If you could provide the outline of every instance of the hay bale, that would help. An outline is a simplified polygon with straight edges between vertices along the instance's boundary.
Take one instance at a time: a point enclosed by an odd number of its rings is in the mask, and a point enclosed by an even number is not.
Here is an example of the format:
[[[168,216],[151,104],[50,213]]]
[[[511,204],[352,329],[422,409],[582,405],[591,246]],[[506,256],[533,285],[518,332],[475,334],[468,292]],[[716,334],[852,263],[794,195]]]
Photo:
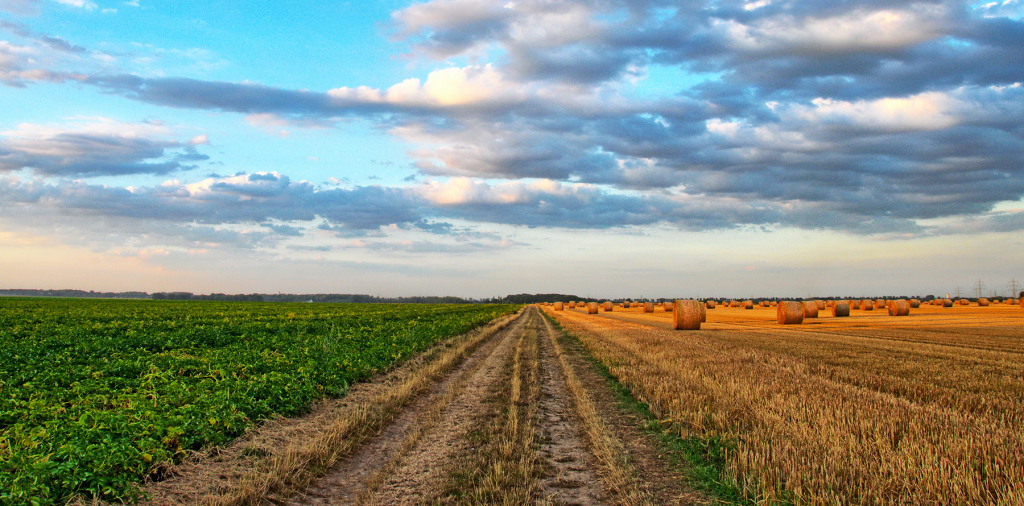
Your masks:
[[[800,324],[803,322],[805,314],[803,304],[799,302],[789,301],[778,302],[777,309],[777,319],[779,324]]]
[[[611,301],[607,301],[603,303],[603,307],[605,312],[612,312],[613,310],[614,305]]]
[[[699,308],[700,315],[700,319],[701,323],[706,322],[706,305],[702,303],[699,301],[697,301],[697,305]]]
[[[701,322],[700,309],[701,303],[695,300],[675,300],[673,307],[673,327],[677,330],[699,330]]]
[[[990,305],[990,301],[986,298],[979,298],[978,303],[979,307],[986,307]]]
[[[861,301],[860,305],[860,309],[866,311],[870,311],[874,309],[874,302],[870,300],[866,299],[865,299]]]
[[[941,302],[941,306],[944,307],[953,307],[953,300],[951,299],[943,299]]]
[[[883,299],[876,299],[873,304],[874,304],[874,309],[882,309],[886,307],[886,301]]]
[[[653,313],[654,311],[654,304],[651,302],[647,302],[645,303],[644,304],[644,313]]]
[[[753,309],[753,302],[750,300],[746,300],[748,301],[744,301],[743,304],[744,309]]]
[[[1019,300],[1019,304],[1022,309],[1024,309],[1024,297],[1021,297]]]
[[[910,307],[908,301],[902,299],[897,300],[889,301],[888,300],[887,307],[890,316],[908,316],[910,312]]]
[[[712,300],[708,300],[705,305],[706,305],[706,309],[715,309],[716,307],[716,301]]]
[[[599,308],[599,304],[596,302],[588,302],[587,304],[587,308],[588,314],[598,314]]]
[[[628,302],[624,302],[623,304],[623,308],[628,309],[631,307],[630,303]]]
[[[831,309],[833,317],[848,317],[850,314],[850,306],[849,302],[845,301],[837,301],[833,303]]]
[[[910,308],[915,309],[919,308],[922,302],[918,299],[910,299],[908,302],[910,306]]]
[[[554,305],[554,310],[557,311],[562,311],[563,309],[563,303],[561,302],[555,302]]]
[[[669,312],[673,311],[674,305],[674,304],[670,302],[667,302],[663,304],[665,312]]]
[[[816,305],[816,306],[819,311],[826,309],[825,302],[821,300],[816,300],[812,302]]]
[[[804,310],[804,318],[818,318],[818,314],[819,310],[817,305],[815,301],[806,301],[802,303]]]

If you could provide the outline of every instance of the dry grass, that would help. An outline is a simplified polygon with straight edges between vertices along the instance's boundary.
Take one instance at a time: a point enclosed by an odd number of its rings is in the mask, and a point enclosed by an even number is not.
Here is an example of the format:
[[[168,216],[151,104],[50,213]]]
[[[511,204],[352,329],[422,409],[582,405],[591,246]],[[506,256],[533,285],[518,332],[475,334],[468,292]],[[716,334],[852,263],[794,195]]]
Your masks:
[[[611,428],[606,425],[599,414],[584,385],[568,360],[562,347],[557,338],[560,334],[551,323],[545,320],[548,337],[564,375],[566,385],[573,400],[577,414],[583,426],[592,453],[607,473],[604,482],[614,497],[612,504],[627,506],[648,506],[652,504],[652,497],[639,485],[639,479],[633,467],[625,457],[626,453],[621,442],[615,436]]]
[[[955,308],[923,307],[904,318],[889,318],[885,311],[859,312],[843,319],[827,315],[804,325],[783,327],[774,322],[770,310],[714,312],[703,329],[680,338],[664,315],[623,314],[588,320],[574,314],[557,314],[559,321],[578,336],[618,379],[683,436],[722,436],[736,441],[724,479],[733,481],[754,501],[775,502],[786,497],[807,504],[1024,504],[1024,379],[1024,340],[1020,339],[1024,313],[1015,307],[959,307]]]
[[[444,495],[430,502],[447,505],[517,505],[533,503],[540,498],[538,480],[542,467],[536,448],[536,436],[539,390],[539,330],[543,328],[540,317],[533,311],[517,341],[508,378],[497,383],[498,389],[489,401],[489,411],[476,422],[477,428],[470,432],[476,450],[455,466],[456,472],[450,475]]]
[[[387,389],[366,400],[313,435],[302,434],[286,447],[258,463],[257,467],[221,494],[204,500],[204,504],[211,506],[257,505],[263,503],[271,493],[287,496],[291,491],[303,488],[390,421],[397,411],[436,380],[449,371],[481,343],[503,329],[512,318],[504,318],[499,324],[453,339],[451,347],[445,349],[401,380],[394,388]]]

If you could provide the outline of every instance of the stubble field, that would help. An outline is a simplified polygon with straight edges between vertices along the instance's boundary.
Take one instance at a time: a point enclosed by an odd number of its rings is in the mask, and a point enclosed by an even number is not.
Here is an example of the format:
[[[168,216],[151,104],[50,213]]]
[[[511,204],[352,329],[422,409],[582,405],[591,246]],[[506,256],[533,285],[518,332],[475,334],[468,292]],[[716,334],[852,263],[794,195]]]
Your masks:
[[[1018,306],[940,308],[925,305],[905,317],[890,317],[885,310],[853,311],[849,318],[834,318],[824,312],[800,325],[778,325],[774,308],[718,308],[709,311],[700,331],[672,331],[671,313],[659,308],[653,313],[619,307],[591,316],[581,309],[547,310],[626,386],[682,437],[724,442],[726,466],[721,477],[754,501],[812,504],[1024,504],[1024,311]]]

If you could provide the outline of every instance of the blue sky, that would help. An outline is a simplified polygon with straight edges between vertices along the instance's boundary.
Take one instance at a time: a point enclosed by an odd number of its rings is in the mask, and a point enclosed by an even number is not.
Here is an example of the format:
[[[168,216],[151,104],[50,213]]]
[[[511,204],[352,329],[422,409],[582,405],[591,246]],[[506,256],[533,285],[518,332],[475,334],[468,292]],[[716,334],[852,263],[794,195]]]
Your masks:
[[[948,293],[982,279],[995,294],[1020,271],[1018,258],[1024,230],[1024,8],[1019,0],[988,3],[864,1],[510,1],[457,0],[353,2],[106,2],[95,0],[0,0],[0,254],[2,287],[207,292],[350,292],[393,295],[444,294],[477,297],[523,292],[562,292],[601,297],[780,296]]]

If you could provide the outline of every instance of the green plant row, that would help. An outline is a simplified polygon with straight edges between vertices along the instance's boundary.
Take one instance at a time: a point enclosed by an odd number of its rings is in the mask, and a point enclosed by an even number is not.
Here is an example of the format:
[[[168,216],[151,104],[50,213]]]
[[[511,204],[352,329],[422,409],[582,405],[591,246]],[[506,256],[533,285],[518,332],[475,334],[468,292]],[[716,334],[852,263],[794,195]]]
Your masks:
[[[0,505],[58,505],[77,495],[112,501],[132,501],[140,498],[140,481],[162,465],[182,459],[189,451],[226,443],[272,415],[293,416],[307,411],[313,400],[344,395],[349,385],[367,378],[445,338],[457,335],[519,308],[511,305],[417,305],[246,303],[0,298]]]

